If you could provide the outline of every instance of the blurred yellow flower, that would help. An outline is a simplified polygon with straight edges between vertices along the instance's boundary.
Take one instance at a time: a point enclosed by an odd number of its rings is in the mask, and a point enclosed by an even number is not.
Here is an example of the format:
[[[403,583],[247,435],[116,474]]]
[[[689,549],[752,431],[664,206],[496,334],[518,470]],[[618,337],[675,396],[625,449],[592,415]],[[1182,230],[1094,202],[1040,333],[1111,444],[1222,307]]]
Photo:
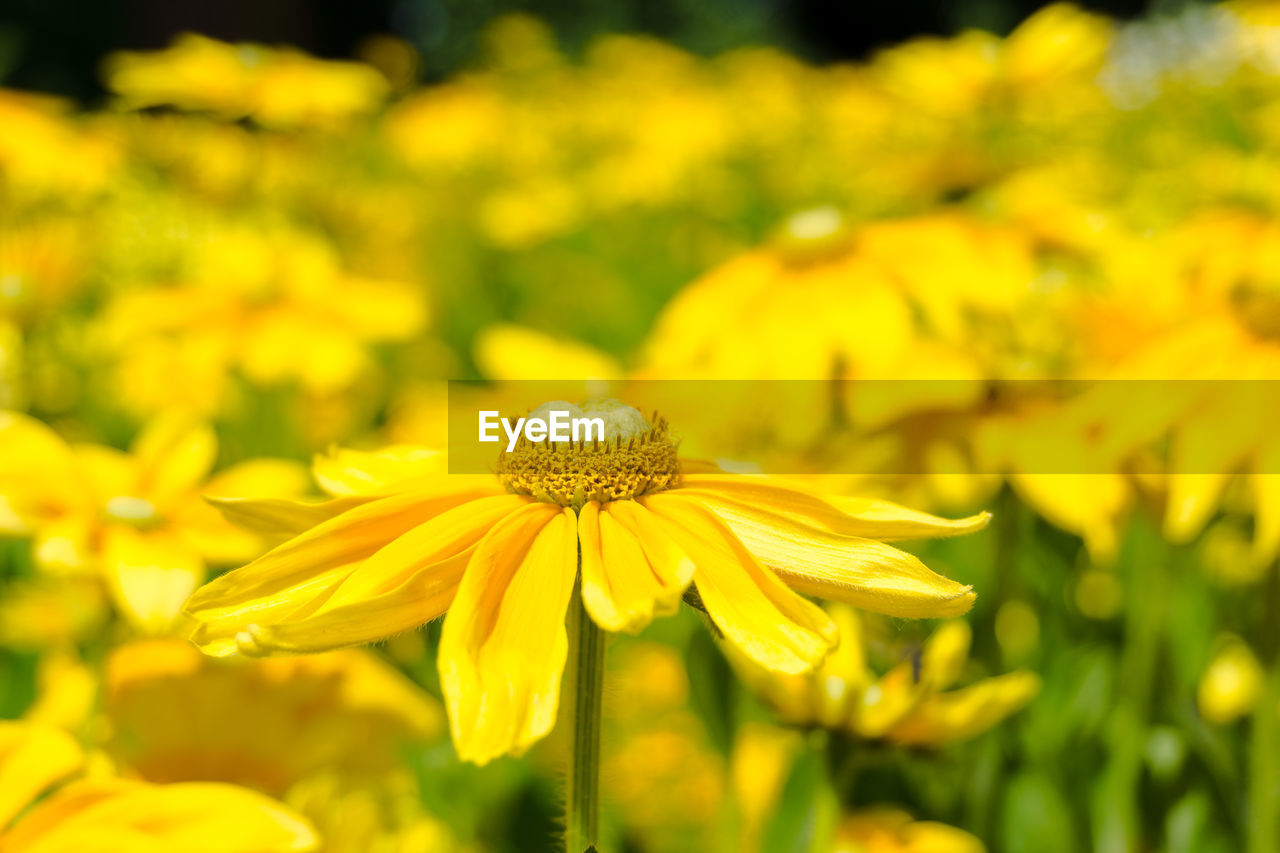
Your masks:
[[[365,278],[343,270],[335,249],[317,236],[290,229],[263,232],[239,225],[214,231],[188,249],[192,283],[126,289],[114,298],[98,318],[99,339],[107,354],[121,363],[120,393],[144,413],[179,405],[211,413],[226,401],[217,394],[219,373],[236,365],[253,384],[270,385],[296,381],[307,391],[323,395],[348,388],[372,368],[369,345],[410,339],[426,320],[422,296],[410,284]],[[215,378],[192,395],[189,370],[197,376]]]
[[[1229,637],[1219,642],[1217,650],[1201,678],[1197,693],[1197,703],[1202,717],[1211,724],[1222,725],[1233,722],[1253,710],[1261,694],[1265,675],[1261,665],[1248,645],[1237,637]]]
[[[970,588],[938,576],[910,555],[876,540],[968,533],[987,524],[986,514],[953,522],[882,502],[819,496],[762,479],[730,475],[678,461],[665,420],[651,420],[615,400],[578,408],[566,403],[546,404],[581,415],[586,411],[605,420],[605,441],[567,450],[525,441],[499,459],[498,476],[426,476],[366,496],[335,500],[330,517],[251,564],[215,580],[192,596],[185,609],[199,624],[192,638],[209,654],[304,652],[371,642],[418,627],[447,611],[438,661],[458,755],[479,763],[523,750],[548,732],[554,721],[567,644],[564,620],[581,557],[582,599],[593,620],[606,630],[634,632],[677,607],[689,584],[724,636],[764,668],[795,673],[819,663],[837,639],[835,623],[793,589],[900,616],[924,617],[964,613],[975,598]],[[314,524],[317,507],[298,508],[299,526]],[[254,517],[260,505],[242,501],[230,514]],[[266,508],[277,513],[285,507],[278,500]]]
[[[281,853],[316,850],[320,840],[308,822],[279,803],[254,792],[224,784],[198,783],[155,785],[115,778],[87,778],[66,784],[38,802],[39,795],[79,771],[85,759],[77,743],[62,731],[32,724],[0,721],[0,848],[7,853],[36,853],[181,850],[193,853]]]
[[[226,495],[299,495],[307,489],[306,471],[297,463],[267,459],[244,461],[210,477],[217,453],[216,438],[211,428],[175,415],[154,421],[138,435],[128,453],[100,445],[69,444],[41,422],[17,413],[0,412],[0,433],[4,450],[0,457],[0,533],[32,538],[32,553],[37,566],[51,574],[100,575],[118,608],[140,631],[161,632],[173,625],[187,596],[204,580],[208,565],[242,561],[260,552],[262,540],[229,524],[199,496],[201,491]]]
[[[860,737],[903,744],[933,747],[979,735],[1029,703],[1039,690],[1040,680],[1033,672],[1021,671],[986,679],[956,690],[947,690],[962,674],[967,657],[971,633],[967,623],[949,620],[938,629],[915,658],[904,661],[877,679],[866,660],[860,621],[855,610],[835,603],[826,607],[839,629],[842,643],[811,673],[793,674],[769,672],[731,647],[725,649],[737,673],[788,723],[850,732]]]
[[[878,807],[857,812],[844,818],[839,827],[831,853],[985,853],[986,847],[978,838],[957,828],[933,821],[916,821],[907,812],[891,807]]]
[[[325,837],[324,851],[361,851],[386,842],[425,820],[411,775],[402,765],[402,749],[439,738],[446,728],[440,704],[374,655],[358,649],[280,660],[216,660],[180,640],[154,639],[129,643],[113,649],[104,666],[103,714],[108,734],[104,747],[125,775],[159,783],[209,781],[241,785],[281,799],[316,823]],[[433,849],[450,849],[443,843]]]
[[[140,53],[119,52],[108,58],[105,69],[106,82],[130,109],[169,104],[192,110],[209,110],[230,119],[248,115],[266,127],[332,126],[377,109],[389,90],[386,79],[372,68],[358,63],[317,60],[293,49],[273,49],[253,44],[233,45],[193,34],[180,35],[167,50]]]

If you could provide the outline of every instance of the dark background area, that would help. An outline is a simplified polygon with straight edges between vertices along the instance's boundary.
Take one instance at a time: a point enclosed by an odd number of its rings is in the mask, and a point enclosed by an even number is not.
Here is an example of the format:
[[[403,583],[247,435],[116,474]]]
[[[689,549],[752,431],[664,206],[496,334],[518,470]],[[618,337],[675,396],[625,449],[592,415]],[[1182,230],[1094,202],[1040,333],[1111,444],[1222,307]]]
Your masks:
[[[551,23],[564,49],[576,50],[593,34],[609,31],[650,33],[706,54],[749,43],[778,45],[816,62],[856,58],[916,34],[951,34],[972,26],[1003,34],[1044,3],[1031,0],[639,0],[239,0],[0,0],[0,84],[61,94],[91,102],[102,95],[97,71],[104,56],[117,49],[160,49],[181,32],[192,31],[227,40],[295,45],[324,58],[348,58],[365,35],[388,32],[409,40],[421,52],[425,77],[437,79],[467,62],[485,22],[508,11],[527,11]],[[1171,5],[1160,0],[1089,0],[1080,5],[1123,18]]]

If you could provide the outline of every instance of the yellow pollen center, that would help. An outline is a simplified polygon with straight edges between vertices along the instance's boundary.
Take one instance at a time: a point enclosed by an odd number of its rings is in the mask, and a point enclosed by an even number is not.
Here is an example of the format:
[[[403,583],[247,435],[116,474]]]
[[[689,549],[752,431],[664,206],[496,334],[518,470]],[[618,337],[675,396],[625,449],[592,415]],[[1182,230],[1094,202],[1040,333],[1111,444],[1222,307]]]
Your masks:
[[[667,422],[656,413],[650,420],[620,403],[611,400],[598,404],[584,404],[581,410],[590,414],[627,415],[625,427],[618,427],[618,418],[610,418],[602,439],[571,442],[532,441],[521,435],[513,450],[500,452],[496,472],[509,492],[579,509],[589,501],[605,502],[633,498],[672,487],[679,482],[679,468],[675,441],[671,438]]]

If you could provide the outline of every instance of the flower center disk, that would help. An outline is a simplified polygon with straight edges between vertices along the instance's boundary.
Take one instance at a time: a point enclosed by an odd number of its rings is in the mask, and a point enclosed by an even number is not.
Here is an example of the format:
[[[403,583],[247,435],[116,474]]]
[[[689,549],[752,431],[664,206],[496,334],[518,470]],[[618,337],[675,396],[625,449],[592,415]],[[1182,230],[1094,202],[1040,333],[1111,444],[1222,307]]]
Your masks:
[[[577,412],[608,415],[603,439],[572,442],[531,441],[522,435],[513,450],[500,452],[496,471],[508,491],[578,509],[589,501],[605,502],[633,498],[672,487],[678,483],[679,467],[675,441],[671,438],[667,421],[656,413],[647,420],[639,412],[616,401],[607,401],[603,404],[584,404]]]

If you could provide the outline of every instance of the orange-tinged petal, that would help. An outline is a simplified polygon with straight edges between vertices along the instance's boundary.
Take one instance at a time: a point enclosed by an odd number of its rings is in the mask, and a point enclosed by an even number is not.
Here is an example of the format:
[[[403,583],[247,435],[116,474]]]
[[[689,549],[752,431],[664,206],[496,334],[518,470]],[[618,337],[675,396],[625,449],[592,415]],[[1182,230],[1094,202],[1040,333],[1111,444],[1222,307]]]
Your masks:
[[[261,622],[246,626],[255,652],[285,651],[314,652],[377,641],[416,628],[439,616],[450,606],[476,543],[501,519],[529,503],[528,499],[514,495],[498,495],[473,501],[452,509],[404,534],[355,567],[318,608],[274,624]]]
[[[914,556],[885,544],[825,529],[791,513],[774,512],[771,506],[761,506],[699,494],[696,499],[724,523],[756,559],[773,569],[786,584],[803,593],[851,604],[867,610],[903,617],[934,617],[958,615],[969,610],[975,597],[970,588],[932,572]],[[787,493],[803,495],[783,488],[778,498],[785,501]],[[671,497],[686,495],[684,488],[671,493]],[[803,501],[791,499],[791,508]]]
[[[760,664],[771,670],[793,673],[808,671],[818,664],[837,641],[837,627],[821,609],[791,591],[768,569],[761,565],[727,526],[697,500],[672,493],[645,497],[639,502],[664,522],[667,535],[686,553],[696,566],[694,581],[709,615],[727,638]]]
[[[46,788],[77,771],[83,762],[83,753],[74,740],[64,732],[48,726],[0,720],[0,838],[6,841],[4,827]]]
[[[186,611],[198,620],[207,621],[233,619],[258,612],[266,599],[296,587],[308,587],[314,595],[316,578],[366,558],[408,530],[451,508],[498,491],[496,481],[488,487],[451,488],[448,484],[437,485],[436,490],[397,494],[357,506],[316,526],[279,546],[248,565],[221,576],[197,591],[187,603]]]
[[[616,519],[611,511],[616,501],[605,505],[602,511],[600,502],[591,501],[579,513],[578,530],[581,551],[582,601],[595,622],[607,631],[637,633],[649,623],[656,613],[672,613],[678,606],[684,587],[668,581],[653,570],[635,533]]]
[[[444,624],[438,662],[455,748],[460,758],[482,764],[505,754],[519,754],[552,729],[556,715],[561,677],[568,651],[565,618],[577,571],[576,517],[571,509],[551,504],[531,503],[499,521],[477,547]]]
[[[66,851],[146,851],[179,850],[189,853],[276,853],[315,850],[320,842],[310,823],[280,803],[256,792],[230,785],[199,782],[159,785],[121,780],[91,780],[68,786],[32,811],[5,840],[5,853],[62,853]]]

